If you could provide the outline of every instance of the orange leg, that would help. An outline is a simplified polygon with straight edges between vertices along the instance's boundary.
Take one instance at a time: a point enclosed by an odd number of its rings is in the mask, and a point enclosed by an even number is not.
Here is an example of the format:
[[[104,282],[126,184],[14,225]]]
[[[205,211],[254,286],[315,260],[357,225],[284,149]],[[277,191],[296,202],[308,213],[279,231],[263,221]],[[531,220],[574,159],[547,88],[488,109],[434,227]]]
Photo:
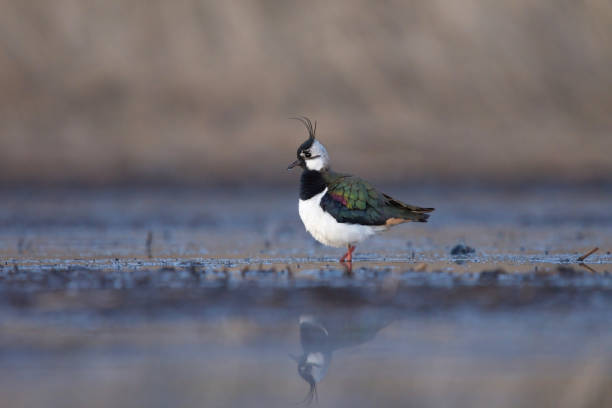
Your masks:
[[[343,255],[339,262],[343,263],[344,262],[348,262],[352,263],[352,254],[356,247],[349,244],[348,247],[347,253]]]

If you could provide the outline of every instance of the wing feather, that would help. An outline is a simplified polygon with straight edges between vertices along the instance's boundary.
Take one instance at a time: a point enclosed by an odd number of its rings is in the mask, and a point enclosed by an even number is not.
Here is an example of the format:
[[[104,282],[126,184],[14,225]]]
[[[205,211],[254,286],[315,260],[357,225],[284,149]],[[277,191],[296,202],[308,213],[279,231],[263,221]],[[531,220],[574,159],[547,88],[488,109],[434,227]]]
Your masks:
[[[330,214],[339,222],[366,225],[389,225],[388,220],[392,219],[396,220],[426,222],[429,215],[425,213],[435,210],[431,208],[424,208],[404,203],[376,190],[370,183],[355,176],[345,175],[330,172],[325,175],[328,191],[322,199],[320,204],[323,209]]]

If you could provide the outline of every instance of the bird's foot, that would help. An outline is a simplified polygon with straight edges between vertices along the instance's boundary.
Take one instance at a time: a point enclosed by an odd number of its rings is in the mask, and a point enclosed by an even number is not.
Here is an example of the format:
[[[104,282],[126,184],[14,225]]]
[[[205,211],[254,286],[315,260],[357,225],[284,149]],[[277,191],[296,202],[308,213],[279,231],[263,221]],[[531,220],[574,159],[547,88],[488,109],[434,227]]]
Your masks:
[[[352,254],[356,247],[354,246],[348,245],[348,248],[347,253],[342,256],[342,258],[340,258],[339,262],[343,263],[346,262],[352,263]]]

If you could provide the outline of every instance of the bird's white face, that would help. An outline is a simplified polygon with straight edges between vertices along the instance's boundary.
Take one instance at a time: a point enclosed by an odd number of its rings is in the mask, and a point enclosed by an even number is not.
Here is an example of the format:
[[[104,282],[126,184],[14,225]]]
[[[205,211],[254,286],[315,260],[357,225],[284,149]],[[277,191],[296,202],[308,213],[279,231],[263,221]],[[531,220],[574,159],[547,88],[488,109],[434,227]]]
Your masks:
[[[304,159],[307,169],[312,170],[320,171],[325,168],[329,168],[329,156],[324,146],[317,140],[315,140],[310,148],[302,151],[299,155]]]

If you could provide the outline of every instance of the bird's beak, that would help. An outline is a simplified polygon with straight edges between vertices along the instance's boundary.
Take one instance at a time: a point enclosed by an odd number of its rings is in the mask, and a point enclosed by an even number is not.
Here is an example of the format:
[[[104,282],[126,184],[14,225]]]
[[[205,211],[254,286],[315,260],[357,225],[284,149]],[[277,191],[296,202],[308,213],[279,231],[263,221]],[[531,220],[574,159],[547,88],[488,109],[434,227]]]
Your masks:
[[[300,159],[296,160],[289,165],[287,169],[289,170],[299,165],[300,165],[300,160],[298,160]]]

